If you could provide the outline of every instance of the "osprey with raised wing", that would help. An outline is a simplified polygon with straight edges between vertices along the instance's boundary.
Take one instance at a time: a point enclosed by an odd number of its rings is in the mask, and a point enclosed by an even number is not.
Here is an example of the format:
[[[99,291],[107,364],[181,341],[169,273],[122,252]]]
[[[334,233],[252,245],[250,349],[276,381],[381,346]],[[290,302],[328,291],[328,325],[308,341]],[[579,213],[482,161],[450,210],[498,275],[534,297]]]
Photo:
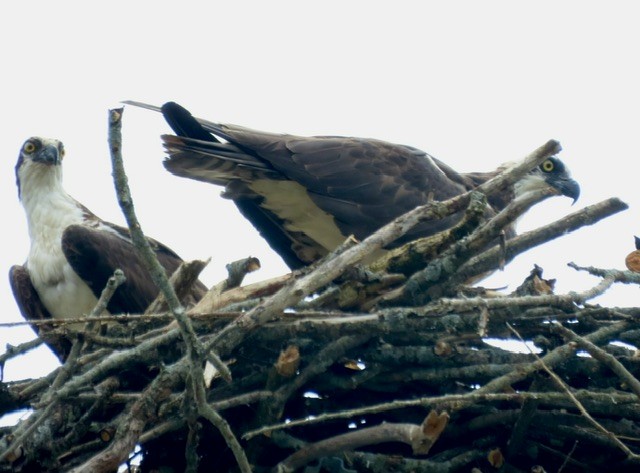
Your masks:
[[[216,123],[194,117],[184,108],[173,102],[166,103],[161,108],[133,101],[123,103],[160,111],[177,136],[163,134],[162,139],[168,155],[163,165],[175,175],[219,185],[224,188],[223,196],[232,200],[244,215],[291,268],[297,268],[311,263],[334,249],[350,235],[363,239],[399,216],[433,199],[442,201],[471,190],[499,173],[502,169],[491,172],[460,173],[425,152],[409,146],[389,143],[381,140],[332,136],[304,137],[258,131],[235,125]],[[551,188],[557,193],[577,199],[581,190],[558,157],[551,157],[515,185],[489,197],[488,214],[496,214],[519,195],[537,188]],[[396,244],[431,235],[451,227],[462,217],[460,213],[440,220],[424,222],[415,227]]]

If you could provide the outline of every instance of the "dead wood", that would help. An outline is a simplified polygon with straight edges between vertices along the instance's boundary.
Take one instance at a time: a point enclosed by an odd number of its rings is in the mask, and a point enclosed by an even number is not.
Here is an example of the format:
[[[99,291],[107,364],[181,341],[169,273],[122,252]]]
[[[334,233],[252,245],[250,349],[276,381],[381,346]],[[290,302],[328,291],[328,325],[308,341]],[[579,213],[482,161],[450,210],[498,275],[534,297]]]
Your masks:
[[[637,471],[640,451],[639,308],[591,306],[590,301],[616,284],[640,284],[640,276],[631,272],[571,265],[601,278],[592,289],[555,295],[555,280],[543,278],[543,268],[535,267],[512,294],[470,286],[479,276],[498,269],[527,249],[593,224],[627,207],[614,198],[586,207],[555,222],[505,241],[500,235],[523,211],[549,195],[532,195],[486,221],[482,210],[485,197],[560,150],[553,140],[481,188],[445,202],[433,202],[406,214],[360,243],[352,239],[310,268],[242,287],[242,276],[260,265],[252,257],[229,266],[229,278],[214,286],[194,307],[183,306],[182,297],[206,262],[187,263],[171,280],[153,272],[163,293],[145,314],[101,317],[99,306],[82,334],[72,342],[66,363],[44,378],[0,384],[0,412],[32,408],[32,416],[0,432],[0,471],[75,471],[110,472],[134,462],[141,471],[277,471],[328,472],[489,471]],[[370,257],[424,219],[439,218],[467,208],[466,217],[456,228],[425,240],[410,243],[371,264]],[[114,175],[124,213],[139,231],[123,170],[114,164]],[[6,364],[41,343],[37,341],[8,349],[0,361]],[[117,140],[122,111],[112,113],[111,140]],[[523,341],[536,346],[535,352],[513,350]],[[65,337],[64,325],[49,332]],[[493,338],[506,342],[499,347],[489,343]],[[354,266],[367,262],[364,273]]]

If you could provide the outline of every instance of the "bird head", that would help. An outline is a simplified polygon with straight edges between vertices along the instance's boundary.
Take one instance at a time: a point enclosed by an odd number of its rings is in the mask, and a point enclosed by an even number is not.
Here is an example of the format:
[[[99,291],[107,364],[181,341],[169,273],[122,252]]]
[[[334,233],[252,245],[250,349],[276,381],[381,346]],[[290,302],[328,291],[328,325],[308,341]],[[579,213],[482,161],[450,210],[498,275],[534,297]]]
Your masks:
[[[65,153],[63,144],[60,140],[38,137],[31,137],[25,141],[21,148],[15,170],[19,196],[21,196],[22,185],[31,178],[36,178],[39,176],[44,179],[48,176],[53,174],[56,179],[60,179],[59,175],[62,161]]]
[[[551,188],[559,194],[572,198],[574,204],[580,196],[580,187],[578,183],[572,179],[568,170],[559,158],[552,156],[547,159],[515,184],[515,189],[516,197],[527,192],[543,188]]]

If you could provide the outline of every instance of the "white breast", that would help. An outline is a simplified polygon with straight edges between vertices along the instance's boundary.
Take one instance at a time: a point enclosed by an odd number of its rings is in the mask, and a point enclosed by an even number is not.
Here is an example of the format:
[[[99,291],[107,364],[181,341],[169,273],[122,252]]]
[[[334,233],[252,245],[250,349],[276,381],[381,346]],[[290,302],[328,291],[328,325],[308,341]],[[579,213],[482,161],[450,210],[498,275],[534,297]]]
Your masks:
[[[97,303],[97,299],[89,287],[79,277],[67,262],[60,245],[60,241],[58,238],[58,245],[53,245],[49,242],[34,241],[28,256],[27,266],[32,282],[44,305],[54,318],[78,317],[88,314]]]
[[[61,242],[64,229],[71,224],[80,224],[84,222],[83,211],[76,201],[63,192],[53,192],[45,187],[39,190],[47,193],[39,196],[37,191],[31,193],[22,200],[27,213],[31,243],[26,265],[29,271],[31,280],[44,305],[54,318],[78,317],[89,313],[95,305],[97,300],[90,288],[81,280],[68,263],[62,251]]]

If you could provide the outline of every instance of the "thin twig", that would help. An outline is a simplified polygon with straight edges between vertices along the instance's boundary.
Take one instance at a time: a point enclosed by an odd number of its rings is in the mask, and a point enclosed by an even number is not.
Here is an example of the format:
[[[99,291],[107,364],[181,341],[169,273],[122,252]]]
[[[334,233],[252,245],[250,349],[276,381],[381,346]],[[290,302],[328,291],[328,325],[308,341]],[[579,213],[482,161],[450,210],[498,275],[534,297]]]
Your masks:
[[[273,431],[324,423],[342,419],[358,418],[363,416],[412,407],[432,407],[436,406],[460,409],[468,408],[482,402],[493,402],[497,403],[506,401],[521,402],[528,399],[553,404],[566,400],[566,395],[559,393],[540,392],[500,393],[480,393],[476,391],[466,394],[457,394],[392,401],[363,407],[322,414],[312,417],[288,420],[285,422],[261,427],[245,433],[242,438],[248,441],[258,435],[267,434]],[[611,397],[609,393],[596,393],[585,390],[581,390],[574,393],[577,398],[588,399],[592,400],[597,399],[606,403],[616,402],[620,405],[625,404],[633,404],[637,402],[637,398],[632,394],[615,395]]]
[[[29,341],[13,346],[15,345],[6,344],[6,350],[0,357],[0,367],[4,367],[4,364],[9,360],[20,355],[24,354],[29,351],[40,346],[43,342],[41,338],[36,338]]]
[[[190,374],[188,378],[193,385],[196,401],[200,400],[198,411],[214,422],[234,453],[242,472],[250,471],[246,457],[234,434],[221,423],[215,416],[211,415],[211,409],[196,392],[204,388],[203,369],[204,353],[193,327],[164,270],[156,257],[147,239],[144,235],[135,213],[133,203],[126,176],[121,152],[122,144],[121,130],[123,109],[110,110],[109,117],[109,144],[113,169],[114,182],[119,203],[124,214],[131,233],[132,240],[153,280],[163,294],[177,322],[187,349],[187,357],[190,362]],[[215,352],[208,350],[207,357],[228,380],[232,377],[226,366]]]
[[[592,356],[608,367],[640,398],[640,381],[632,374],[613,356],[594,344],[564,326],[558,322],[554,322],[555,329],[561,333],[566,338],[575,342],[584,349]]]
[[[61,388],[77,369],[77,361],[84,343],[81,337],[78,335],[72,346],[71,350],[65,363],[61,366],[49,388],[42,396],[40,401],[36,407],[40,407],[44,410],[37,410],[24,422],[18,426],[14,433],[15,439],[8,449],[0,453],[0,459],[5,459],[8,454],[15,448],[15,445],[21,445],[36,428],[46,421],[60,399],[59,392]],[[91,317],[101,314],[105,310],[107,305],[118,286],[124,282],[124,276],[120,270],[116,270],[113,276],[110,277],[96,304],[87,318],[83,318],[86,323],[85,329],[91,329]]]
[[[640,455],[637,455],[628,448],[623,442],[619,440],[617,436],[605,428],[591,416],[584,406],[575,396],[563,380],[534,352],[527,346],[531,354],[535,357],[542,367],[554,381],[557,386],[567,395],[585,418],[599,431],[614,442],[628,457],[635,460],[640,459]],[[521,336],[518,331],[514,329],[511,325],[507,323],[509,328],[523,344],[525,344],[524,340]]]

